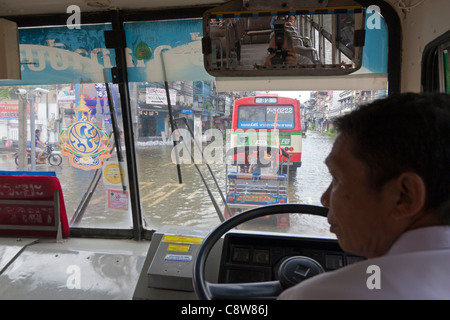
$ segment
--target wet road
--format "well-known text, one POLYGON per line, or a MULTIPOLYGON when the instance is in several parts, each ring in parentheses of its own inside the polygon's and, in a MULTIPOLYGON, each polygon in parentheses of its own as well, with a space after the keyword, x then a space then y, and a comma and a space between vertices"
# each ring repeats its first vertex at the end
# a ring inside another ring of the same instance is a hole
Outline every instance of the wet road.
MULTIPOLYGON (((176 166, 171 160, 170 154, 173 146, 137 146, 137 156, 141 203, 145 222, 148 228, 157 229, 165 225, 189 226, 212 228, 218 225, 220 221, 208 195, 198 172, 193 164, 182 164, 181 168, 183 183, 179 185, 176 166)), ((290 173, 290 181, 288 199, 289 203, 299 203, 320 205, 320 197, 330 182, 330 177, 323 161, 331 150, 333 139, 312 131, 308 131, 307 137, 303 139, 302 167, 290 173)), ((122 228, 131 226, 131 217, 125 211, 106 209, 106 189, 110 188, 102 178, 99 183, 79 227, 85 227, 122 228)), ((89 185, 94 175, 94 171, 85 171, 71 167, 66 156, 61 167, 52 167, 45 165, 38 165, 37 170, 51 170, 55 171, 61 182, 65 198, 67 212, 70 220, 89 185)), ((325 219, 299 215, 291 217, 291 223, 290 232, 302 233, 306 232, 319 235, 328 234, 328 225, 325 219)), ((223 209, 223 201, 205 164, 199 166, 218 204, 223 209)), ((225 192, 225 164, 211 164, 211 168, 223 192, 225 192)), ((0 170, 16 170, 13 160, 11 155, 0 155, 0 170)))
MULTIPOLYGON (((178 184, 178 176, 175 164, 166 162, 170 157, 171 147, 160 147, 138 148, 139 172, 142 180, 147 181, 141 183, 141 196, 147 222, 153 227, 171 224, 175 225, 213 227, 219 223, 219 219, 205 188, 194 165, 181 165, 183 184, 178 184), (156 167, 153 162, 148 159, 165 162, 162 166, 156 167)), ((311 130, 303 141, 302 167, 290 172, 290 183, 288 191, 288 202, 293 203, 299 203, 320 205, 320 198, 330 182, 330 177, 324 161, 331 149, 334 140, 311 130)), ((318 223, 305 222, 303 217, 299 223, 290 224, 294 227, 291 231, 298 232, 309 231, 320 234, 328 231, 328 225, 322 221, 318 223)), ((223 208, 224 205, 205 164, 199 166, 218 204, 223 208)), ((211 164, 211 168, 223 192, 225 192, 225 165, 217 164, 211 164)), ((325 220, 320 218, 311 220, 325 220)))

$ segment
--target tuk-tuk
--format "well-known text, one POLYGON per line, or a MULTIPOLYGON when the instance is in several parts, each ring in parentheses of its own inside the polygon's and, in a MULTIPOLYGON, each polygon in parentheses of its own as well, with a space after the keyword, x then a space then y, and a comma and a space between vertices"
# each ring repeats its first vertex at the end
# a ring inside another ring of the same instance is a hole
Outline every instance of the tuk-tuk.
MULTIPOLYGON (((227 219, 236 214, 255 207, 266 205, 288 203, 289 167, 289 155, 285 151, 277 147, 263 146, 238 146, 227 151, 226 179, 226 196, 227 208, 225 211, 225 218, 227 219)), ((277 226, 284 227, 289 227, 289 214, 272 216, 276 221, 277 226)))

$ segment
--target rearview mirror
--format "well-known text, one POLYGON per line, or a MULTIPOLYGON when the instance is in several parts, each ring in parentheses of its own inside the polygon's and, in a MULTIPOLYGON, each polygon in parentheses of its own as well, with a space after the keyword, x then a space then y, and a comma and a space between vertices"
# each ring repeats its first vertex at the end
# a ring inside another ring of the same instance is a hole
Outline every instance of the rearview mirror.
POLYGON ((215 77, 238 76, 279 76, 320 75, 339 75, 352 73, 361 67, 364 38, 365 11, 359 5, 349 7, 331 7, 290 9, 236 10, 218 11, 219 7, 208 11, 203 15, 203 26, 204 32, 203 43, 204 65, 207 72, 215 77))

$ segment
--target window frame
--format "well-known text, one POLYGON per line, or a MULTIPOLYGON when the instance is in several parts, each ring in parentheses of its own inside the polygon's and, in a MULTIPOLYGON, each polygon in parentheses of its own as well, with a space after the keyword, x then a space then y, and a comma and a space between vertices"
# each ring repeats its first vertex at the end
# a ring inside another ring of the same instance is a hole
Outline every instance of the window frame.
POLYGON ((444 47, 449 48, 450 46, 450 31, 447 32, 433 40, 425 46, 422 57, 421 76, 421 88, 422 92, 446 92, 443 66, 443 60, 442 51, 444 47))
MULTIPOLYGON (((116 50, 116 74, 118 78, 119 89, 125 135, 126 157, 128 165, 128 173, 131 198, 131 212, 133 223, 133 229, 115 229, 71 227, 70 235, 76 237, 117 238, 150 239, 155 231, 147 229, 143 226, 135 153, 135 143, 133 139, 133 126, 131 117, 128 75, 124 53, 126 40, 119 43, 112 44, 116 50)), ((202 18, 204 12, 213 7, 207 6, 191 8, 185 8, 170 10, 136 11, 120 11, 83 13, 82 24, 101 23, 111 23, 115 34, 123 33, 123 27, 125 22, 151 21, 173 19, 202 18)), ((401 43, 402 36, 400 20, 394 9, 388 4, 381 0, 355 0, 365 7, 372 5, 377 5, 388 27, 388 90, 389 94, 400 92, 401 74, 401 43)), ((67 13, 58 15, 12 16, 4 17, 17 23, 18 27, 37 27, 65 25, 67 20, 67 13)))

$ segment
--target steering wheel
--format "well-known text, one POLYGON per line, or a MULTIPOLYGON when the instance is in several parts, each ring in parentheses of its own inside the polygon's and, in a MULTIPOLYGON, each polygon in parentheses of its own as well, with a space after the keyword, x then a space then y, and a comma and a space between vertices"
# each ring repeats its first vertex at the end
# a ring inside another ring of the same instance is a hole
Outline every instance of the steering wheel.
MULTIPOLYGON (((236 215, 225 221, 217 227, 204 239, 200 248, 194 265, 193 276, 194 289, 199 299, 205 300, 226 299, 245 299, 256 298, 260 299, 265 298, 276 297, 287 287, 293 284, 285 283, 290 281, 285 281, 281 280, 251 283, 227 284, 218 284, 205 281, 205 267, 207 258, 211 250, 217 241, 226 233, 235 227, 249 220, 269 215, 284 213, 304 213, 326 217, 328 212, 328 208, 318 206, 299 204, 279 204, 255 208, 236 215)), ((309 277, 313 274, 323 272, 322 267, 314 260, 304 257, 294 257, 303 260, 299 262, 304 266, 306 264, 308 268, 315 270, 309 273, 309 277)), ((280 269, 292 269, 292 267, 286 266, 280 266, 280 269)), ((292 259, 286 259, 283 264, 289 264, 292 259)))

